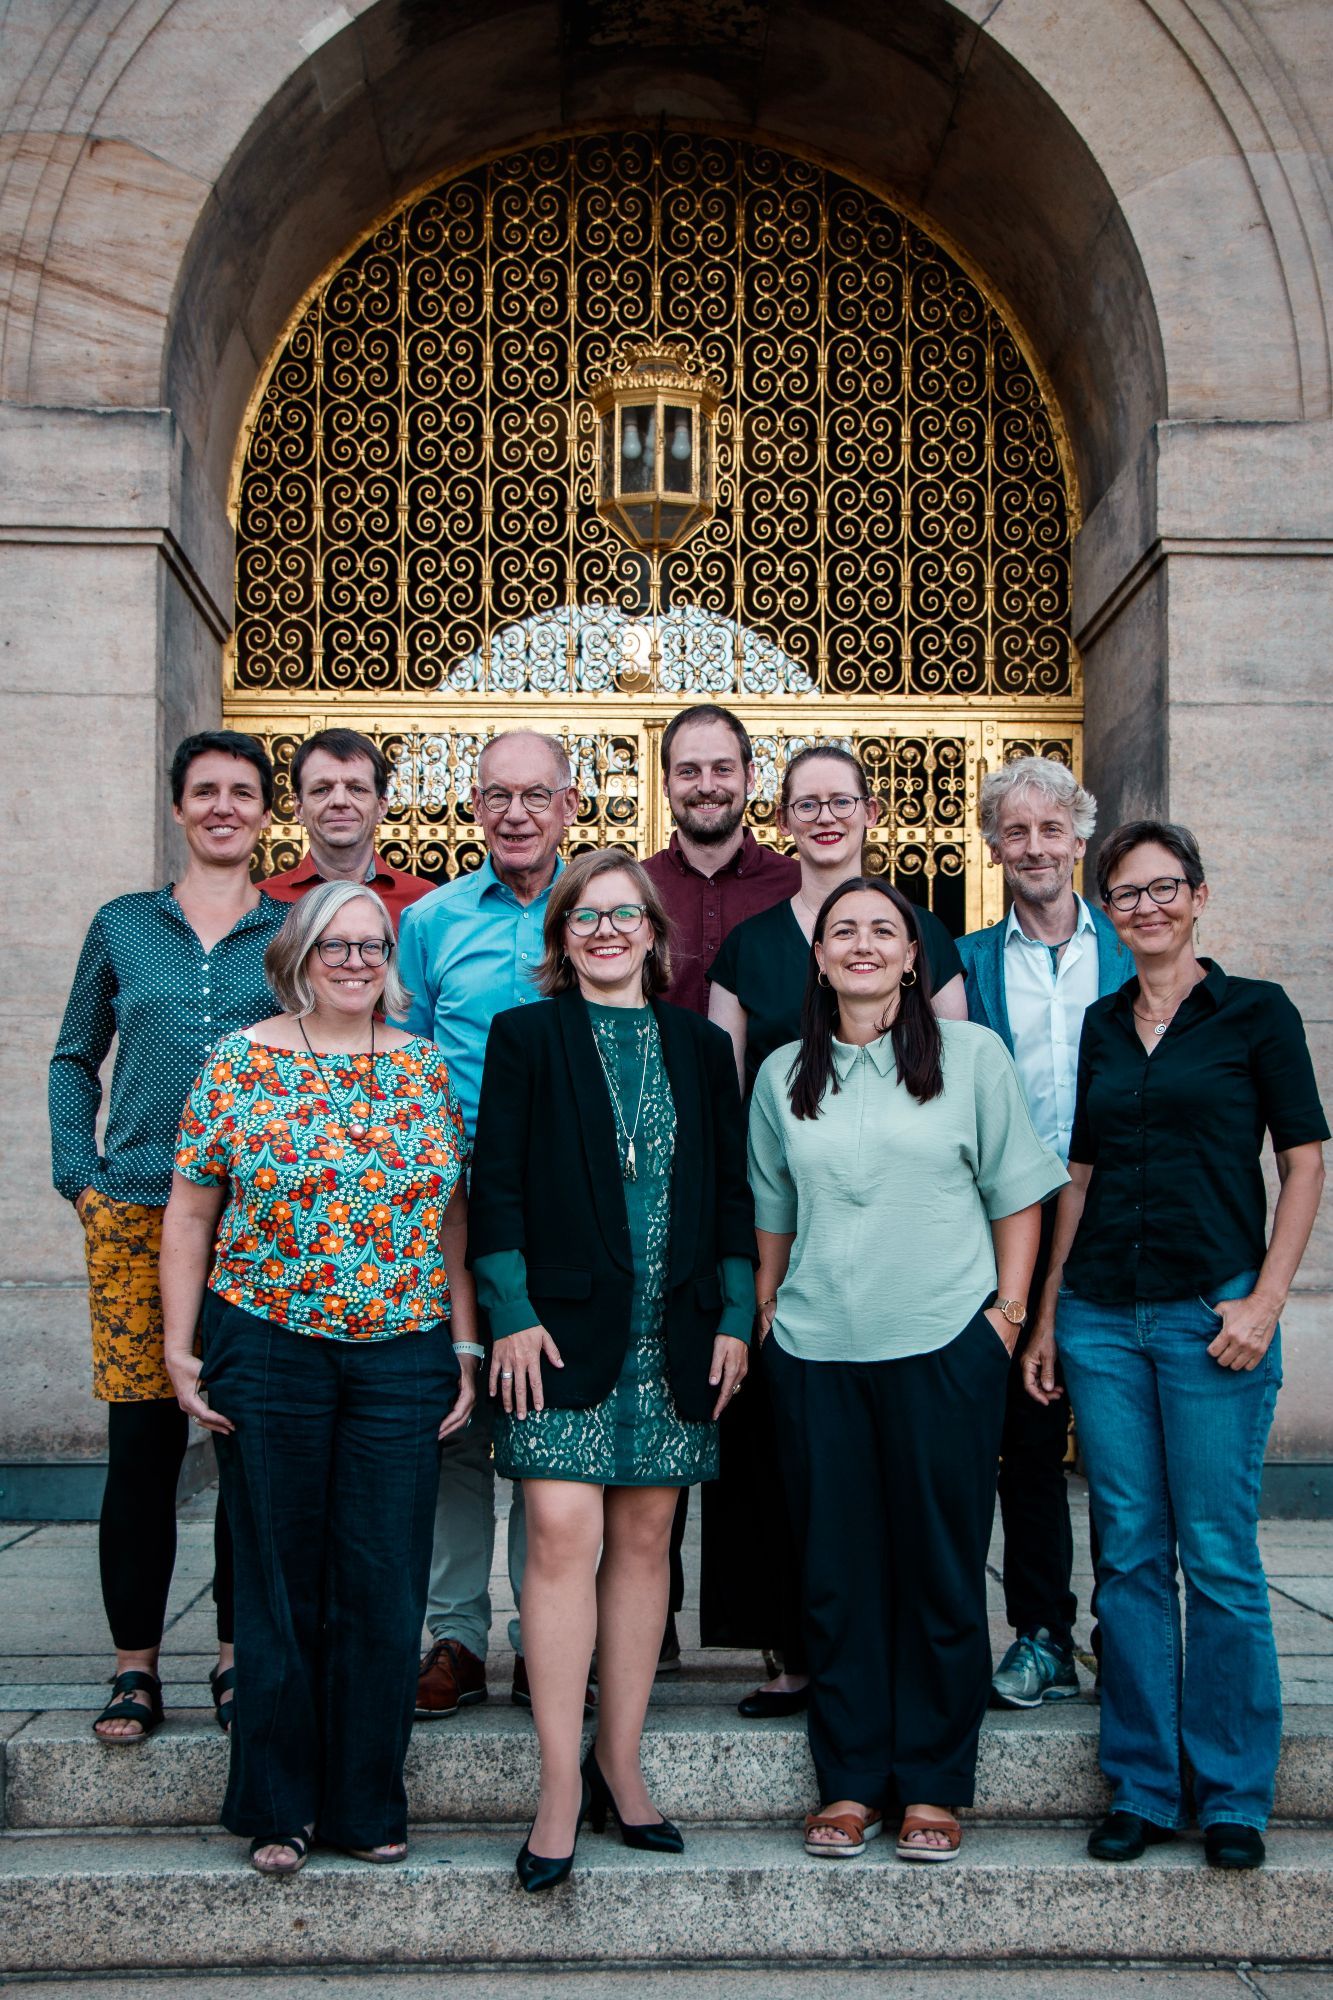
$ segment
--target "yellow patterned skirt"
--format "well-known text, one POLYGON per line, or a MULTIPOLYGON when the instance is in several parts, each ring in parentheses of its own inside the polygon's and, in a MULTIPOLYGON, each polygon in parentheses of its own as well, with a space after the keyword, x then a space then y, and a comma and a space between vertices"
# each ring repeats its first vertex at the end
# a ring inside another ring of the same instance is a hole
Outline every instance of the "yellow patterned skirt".
POLYGON ((114 1201, 91 1189, 83 1206, 93 1353, 93 1396, 100 1401, 122 1403, 175 1398, 163 1356, 164 1337, 158 1267, 164 1209, 114 1201))

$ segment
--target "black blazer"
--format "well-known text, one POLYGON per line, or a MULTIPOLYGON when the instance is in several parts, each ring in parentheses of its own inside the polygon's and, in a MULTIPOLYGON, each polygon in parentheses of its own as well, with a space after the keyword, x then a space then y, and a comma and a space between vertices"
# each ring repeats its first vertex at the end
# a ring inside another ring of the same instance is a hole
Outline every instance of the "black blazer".
MULTIPOLYGON (((518 1249, 526 1258, 530 1303, 560 1350, 562 1370, 543 1362, 543 1388, 548 1406, 584 1409, 604 1399, 615 1385, 629 1344, 633 1267, 617 1132, 586 1004, 576 990, 500 1013, 492 1023, 486 1051, 469 1191, 469 1264, 488 1253, 518 1249)), ((722 1305, 718 1263, 726 1256, 756 1259, 753 1203, 746 1175, 745 1126, 731 1045, 721 1030, 691 1012, 654 1000, 653 1007, 677 1119, 664 1325, 671 1390, 682 1418, 708 1421, 717 1397, 707 1378, 722 1305)))

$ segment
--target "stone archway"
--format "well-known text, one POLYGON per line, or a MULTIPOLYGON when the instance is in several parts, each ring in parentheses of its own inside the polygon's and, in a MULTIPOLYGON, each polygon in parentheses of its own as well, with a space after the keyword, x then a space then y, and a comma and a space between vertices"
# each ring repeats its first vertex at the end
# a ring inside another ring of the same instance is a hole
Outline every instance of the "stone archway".
MULTIPOLYGON (((169 815, 145 779, 169 740, 216 715, 234 568, 225 481, 260 362, 305 288, 372 217, 453 162, 578 123, 670 118, 756 132, 846 162, 931 216, 1010 300, 1065 412, 1077 459, 1086 519, 1075 555, 1076 628, 1087 676, 1087 770, 1107 818, 1162 804, 1198 826, 1218 890, 1210 944, 1290 986, 1330 1066, 1328 948, 1308 919, 1323 903, 1314 842, 1290 852, 1324 769, 1321 631, 1329 638, 1323 474, 1329 433, 1328 297, 1333 264, 1316 90, 1324 54, 1317 15, 1202 0, 917 1, 874 17, 839 1, 673 10, 682 38, 619 6, 353 0, 323 21, 309 0, 156 0, 132 12, 93 0, 78 16, 7 25, 3 393, 9 742, 17 764, 13 922, 24 956, 26 1002, 4 1095, 18 1134, 6 1157, 16 1290, 0 1301, 0 1335, 13 1357, 7 1452, 56 1455, 90 1446, 81 1386, 77 1243, 55 1198, 31 1196, 43 1176, 41 1070, 84 924, 97 901, 170 869, 169 815)), ((1322 1251, 1290 1319, 1296 1366, 1323 1310, 1322 1251)), ((1307 1435, 1293 1408, 1288 1448, 1307 1435)))

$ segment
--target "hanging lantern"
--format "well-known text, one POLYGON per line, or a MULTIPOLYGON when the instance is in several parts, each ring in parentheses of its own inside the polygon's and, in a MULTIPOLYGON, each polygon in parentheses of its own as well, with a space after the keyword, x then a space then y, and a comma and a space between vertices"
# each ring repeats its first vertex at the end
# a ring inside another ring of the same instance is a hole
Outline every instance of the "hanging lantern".
POLYGON ((637 551, 658 555, 677 548, 714 513, 716 434, 721 389, 683 343, 638 343, 627 346, 615 364, 591 384, 591 400, 598 424, 598 513, 637 551))

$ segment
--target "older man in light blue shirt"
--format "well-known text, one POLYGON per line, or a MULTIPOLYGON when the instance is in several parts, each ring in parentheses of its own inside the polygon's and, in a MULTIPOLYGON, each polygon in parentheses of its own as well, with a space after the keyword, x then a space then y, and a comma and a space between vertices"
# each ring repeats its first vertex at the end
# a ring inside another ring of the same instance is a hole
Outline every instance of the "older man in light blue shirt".
MULTIPOLYGON (((1073 875, 1095 825, 1096 802, 1063 763, 1031 756, 1007 764, 984 779, 980 800, 982 831, 993 861, 1001 866, 1012 902, 1008 918, 959 940, 970 1018, 998 1032, 1014 1057, 1030 1113, 1040 1138, 1064 1161, 1070 1144, 1083 1013, 1096 998, 1121 986, 1134 968, 1109 922, 1073 891, 1073 875)), ((996 1704, 1022 1708, 1079 1694, 1073 1655, 1072 1533, 1065 1480, 1066 1405, 1059 1401, 1043 1409, 1023 1392, 1020 1340, 1008 1388, 999 1489, 1003 1525, 1006 1614, 1016 1635, 992 1681, 996 1704)), ((1047 1203, 1029 1299, 1038 1298, 1048 1259, 1056 1205, 1047 1203)))
MULTIPOLYGON (((528 731, 510 731, 491 739, 480 756, 471 802, 489 852, 481 867, 437 889, 404 912, 400 934, 400 971, 413 999, 401 1026, 436 1043, 443 1052, 470 1138, 475 1126, 487 1036, 495 1014, 538 997, 531 980, 541 960, 544 916, 553 880, 560 869, 559 844, 577 812, 578 797, 565 751, 557 739, 528 731)), ((486 1698, 485 1663, 491 1619, 490 1577, 495 1527, 489 1405, 482 1397, 468 1432, 445 1448, 442 1459, 427 1619, 433 1642, 422 1663, 416 1713, 422 1719, 444 1716, 486 1698)), ((509 1529, 509 1573, 518 1601, 525 1551, 521 1497, 516 1488, 509 1529)), ((515 1698, 526 1700, 526 1680, 520 1656, 515 1667, 515 1698)), ((509 1629, 516 1654, 522 1649, 516 1619, 509 1629)))

